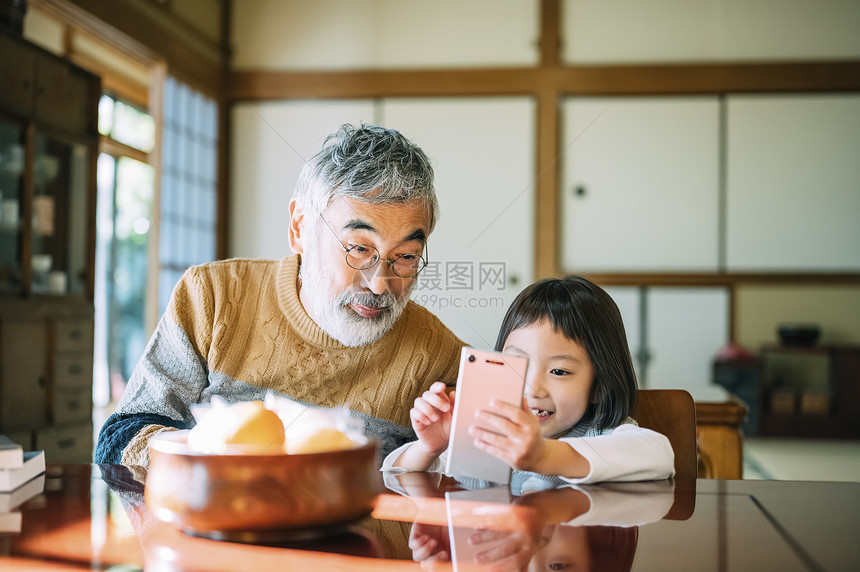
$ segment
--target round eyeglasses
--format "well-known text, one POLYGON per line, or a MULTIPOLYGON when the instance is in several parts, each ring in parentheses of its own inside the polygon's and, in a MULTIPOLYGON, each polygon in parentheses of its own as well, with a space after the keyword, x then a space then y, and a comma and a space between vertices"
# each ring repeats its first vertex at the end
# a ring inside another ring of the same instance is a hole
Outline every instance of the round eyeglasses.
MULTIPOLYGON (((378 250, 374 246, 360 244, 348 248, 340 239, 337 234, 320 213, 320 217, 344 250, 346 255, 346 263, 355 270, 365 270, 373 267, 381 260, 388 262, 394 274, 402 278, 409 278, 417 276, 427 265, 425 257, 418 254, 402 254, 393 259, 382 258, 378 250)), ((424 248, 426 252, 426 242, 424 248)))

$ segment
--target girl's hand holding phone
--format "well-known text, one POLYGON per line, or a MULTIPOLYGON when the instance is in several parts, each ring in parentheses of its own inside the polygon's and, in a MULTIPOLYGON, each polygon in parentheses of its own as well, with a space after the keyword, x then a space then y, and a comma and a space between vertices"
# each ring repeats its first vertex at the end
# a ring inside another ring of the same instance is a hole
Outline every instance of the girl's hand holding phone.
POLYGON ((491 402, 489 409, 480 410, 476 416, 491 430, 483 429, 474 425, 470 427, 470 433, 474 438, 476 447, 506 462, 514 469, 534 471, 547 454, 546 440, 541 436, 539 420, 528 410, 524 399, 521 408, 494 398, 491 402))
POLYGON ((474 437, 476 447, 506 462, 514 469, 539 473, 545 475, 557 475, 573 478, 586 477, 590 471, 590 463, 570 445, 560 440, 542 438, 539 420, 528 411, 525 398, 521 409, 494 398, 491 402, 490 408, 479 411, 477 417, 489 430, 482 429, 474 425, 469 428, 470 435, 474 437))
POLYGON ((438 455, 447 448, 451 429, 455 392, 445 394, 446 386, 443 382, 436 382, 415 401, 414 406, 410 411, 410 419, 419 441, 428 451, 438 455))

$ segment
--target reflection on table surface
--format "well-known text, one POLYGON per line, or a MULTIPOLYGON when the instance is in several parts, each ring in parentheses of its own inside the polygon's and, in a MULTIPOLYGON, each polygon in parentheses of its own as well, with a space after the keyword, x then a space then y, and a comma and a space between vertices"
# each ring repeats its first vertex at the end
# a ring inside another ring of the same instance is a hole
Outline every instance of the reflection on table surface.
POLYGON ((524 477, 505 487, 474 487, 446 476, 422 472, 385 476, 385 488, 371 516, 354 523, 321 530, 267 531, 257 534, 212 532, 209 538, 194 537, 158 520, 144 505, 142 474, 123 466, 93 465, 50 465, 45 480, 45 491, 16 508, 22 515, 20 532, 0 533, 0 567, 4 570, 220 570, 271 569, 348 570, 424 569, 493 570, 855 570, 860 562, 860 544, 855 540, 860 518, 860 483, 826 483, 704 480, 681 482, 612 483, 577 487, 538 477, 524 477))

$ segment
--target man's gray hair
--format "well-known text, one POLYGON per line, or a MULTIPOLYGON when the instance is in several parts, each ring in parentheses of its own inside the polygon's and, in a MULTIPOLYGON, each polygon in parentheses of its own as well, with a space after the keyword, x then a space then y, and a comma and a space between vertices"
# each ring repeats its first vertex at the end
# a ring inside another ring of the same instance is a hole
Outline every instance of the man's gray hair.
POLYGON ((425 202, 430 218, 430 232, 436 224, 438 206, 434 186, 433 168, 424 152, 396 130, 370 125, 356 126, 345 124, 324 140, 323 148, 306 162, 298 178, 293 197, 302 204, 307 214, 316 218, 337 195, 373 204, 405 203, 417 200, 425 202))

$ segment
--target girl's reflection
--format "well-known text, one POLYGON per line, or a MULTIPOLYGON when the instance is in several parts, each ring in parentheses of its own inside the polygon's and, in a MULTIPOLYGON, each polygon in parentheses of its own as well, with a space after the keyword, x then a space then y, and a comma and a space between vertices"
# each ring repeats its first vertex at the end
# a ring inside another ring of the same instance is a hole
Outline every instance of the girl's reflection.
POLYGON ((675 501, 674 483, 670 481, 554 487, 558 484, 548 480, 535 480, 518 484, 516 492, 506 486, 493 489, 457 490, 458 483, 446 477, 441 481, 430 482, 413 473, 401 482, 386 480, 387 485, 398 492, 421 499, 445 496, 448 509, 447 526, 423 520, 420 509, 410 531, 409 544, 413 559, 430 569, 439 561, 453 561, 454 569, 555 571, 616 570, 630 571, 638 543, 638 527, 665 517, 675 501))
POLYGON ((559 524, 544 527, 536 550, 526 569, 533 572, 550 571, 582 572, 587 571, 627 571, 631 570, 638 539, 638 527, 578 526, 569 526, 559 524))

